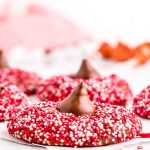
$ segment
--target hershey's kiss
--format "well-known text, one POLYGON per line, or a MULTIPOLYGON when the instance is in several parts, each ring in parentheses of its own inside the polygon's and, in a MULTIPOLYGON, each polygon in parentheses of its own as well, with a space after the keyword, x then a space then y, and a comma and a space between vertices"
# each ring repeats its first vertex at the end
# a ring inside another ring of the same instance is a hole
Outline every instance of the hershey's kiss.
POLYGON ((58 108, 60 112, 71 113, 75 114, 77 116, 81 116, 85 114, 90 115, 92 115, 94 113, 95 109, 92 103, 89 98, 87 91, 85 87, 85 85, 82 81, 71 93, 68 97, 63 100, 59 105, 58 108))
POLYGON ((3 68, 7 68, 8 66, 8 64, 5 56, 3 50, 0 50, 0 68, 2 69, 3 68))
POLYGON ((75 74, 70 77, 75 78, 81 78, 86 79, 95 78, 99 78, 100 77, 100 73, 99 75, 98 71, 96 71, 96 70, 91 64, 88 59, 83 59, 83 60, 80 67, 79 71, 75 74))

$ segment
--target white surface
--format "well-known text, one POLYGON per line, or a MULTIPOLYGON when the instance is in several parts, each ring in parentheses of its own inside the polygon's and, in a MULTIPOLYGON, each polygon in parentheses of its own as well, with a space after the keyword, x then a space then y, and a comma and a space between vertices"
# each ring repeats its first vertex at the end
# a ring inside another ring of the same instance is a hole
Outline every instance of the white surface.
POLYGON ((86 30, 99 40, 105 40, 109 41, 113 43, 117 42, 118 40, 122 40, 132 45, 135 45, 140 43, 138 42, 149 41, 150 39, 150 27, 149 29, 150 23, 149 17, 150 11, 149 7, 150 5, 150 1, 148 0, 112 0, 114 1, 108 0, 70 0, 51 0, 50 2, 49 0, 50 5, 67 16, 68 18, 72 20, 78 24, 84 29, 86 30))

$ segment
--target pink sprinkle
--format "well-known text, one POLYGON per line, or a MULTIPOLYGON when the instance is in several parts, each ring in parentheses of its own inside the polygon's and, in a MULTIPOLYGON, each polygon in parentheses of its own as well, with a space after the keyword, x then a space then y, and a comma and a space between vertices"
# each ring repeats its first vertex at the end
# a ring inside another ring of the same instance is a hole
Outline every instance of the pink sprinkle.
POLYGON ((137 150, 139 150, 143 149, 143 145, 142 147, 141 145, 137 147, 137 150))

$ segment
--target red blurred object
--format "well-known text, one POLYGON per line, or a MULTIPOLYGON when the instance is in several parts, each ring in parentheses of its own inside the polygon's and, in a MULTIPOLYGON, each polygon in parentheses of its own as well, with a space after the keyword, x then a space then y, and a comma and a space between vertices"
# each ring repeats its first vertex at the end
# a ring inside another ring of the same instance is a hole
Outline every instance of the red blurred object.
POLYGON ((118 42, 118 43, 115 47, 111 47, 108 43, 104 42, 105 43, 101 43, 103 44, 101 45, 99 50, 103 57, 106 58, 110 58, 116 61, 126 61, 130 59, 131 57, 132 59, 133 54, 133 50, 123 43, 122 42, 118 42))
POLYGON ((115 47, 111 47, 108 43, 105 42, 103 43, 102 44, 98 50, 105 59, 106 57, 106 59, 110 58, 116 61, 126 61, 133 58, 136 59, 138 65, 139 64, 145 64, 150 58, 150 43, 148 42, 142 44, 136 47, 137 48, 132 48, 127 45, 123 44, 125 43, 119 42, 118 43, 115 47))
POLYGON ((150 43, 145 43, 143 44, 142 44, 135 48, 134 52, 134 56, 137 61, 138 64, 143 64, 147 62, 150 58, 150 43))
POLYGON ((150 133, 140 133, 139 136, 143 138, 150 138, 150 133))
POLYGON ((110 58, 112 54, 111 55, 112 51, 112 47, 106 42, 102 43, 102 44, 99 49, 100 52, 104 58, 110 58))
POLYGON ((126 45, 124 43, 118 42, 118 43, 114 49, 113 50, 112 55, 112 59, 116 60, 117 61, 126 61, 130 59, 131 57, 132 59, 133 53, 133 52, 131 48, 130 48, 126 45))
POLYGON ((39 7, 35 6, 31 6, 33 7, 29 7, 28 11, 29 12, 22 16, 16 16, 12 17, 12 16, 7 17, 7 19, 3 20, 0 21, 0 48, 5 49, 9 49, 17 45, 21 45, 31 49, 37 47, 53 49, 60 47, 69 46, 91 39, 90 36, 76 26, 72 23, 60 15, 55 12, 51 11, 45 11, 39 7))

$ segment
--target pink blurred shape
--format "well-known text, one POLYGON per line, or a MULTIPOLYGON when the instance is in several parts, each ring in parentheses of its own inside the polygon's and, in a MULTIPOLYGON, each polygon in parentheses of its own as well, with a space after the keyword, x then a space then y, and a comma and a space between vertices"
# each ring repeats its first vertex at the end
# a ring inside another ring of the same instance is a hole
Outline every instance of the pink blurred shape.
POLYGON ((46 11, 38 6, 34 5, 33 5, 29 7, 28 11, 29 12, 22 16, 10 16, 6 18, 8 19, 2 20, 0 22, 0 48, 7 49, 9 49, 15 46, 20 45, 24 46, 30 49, 37 47, 45 48, 50 49, 54 49, 60 47, 69 46, 91 39, 89 35, 65 18, 59 14, 53 11, 46 11))

